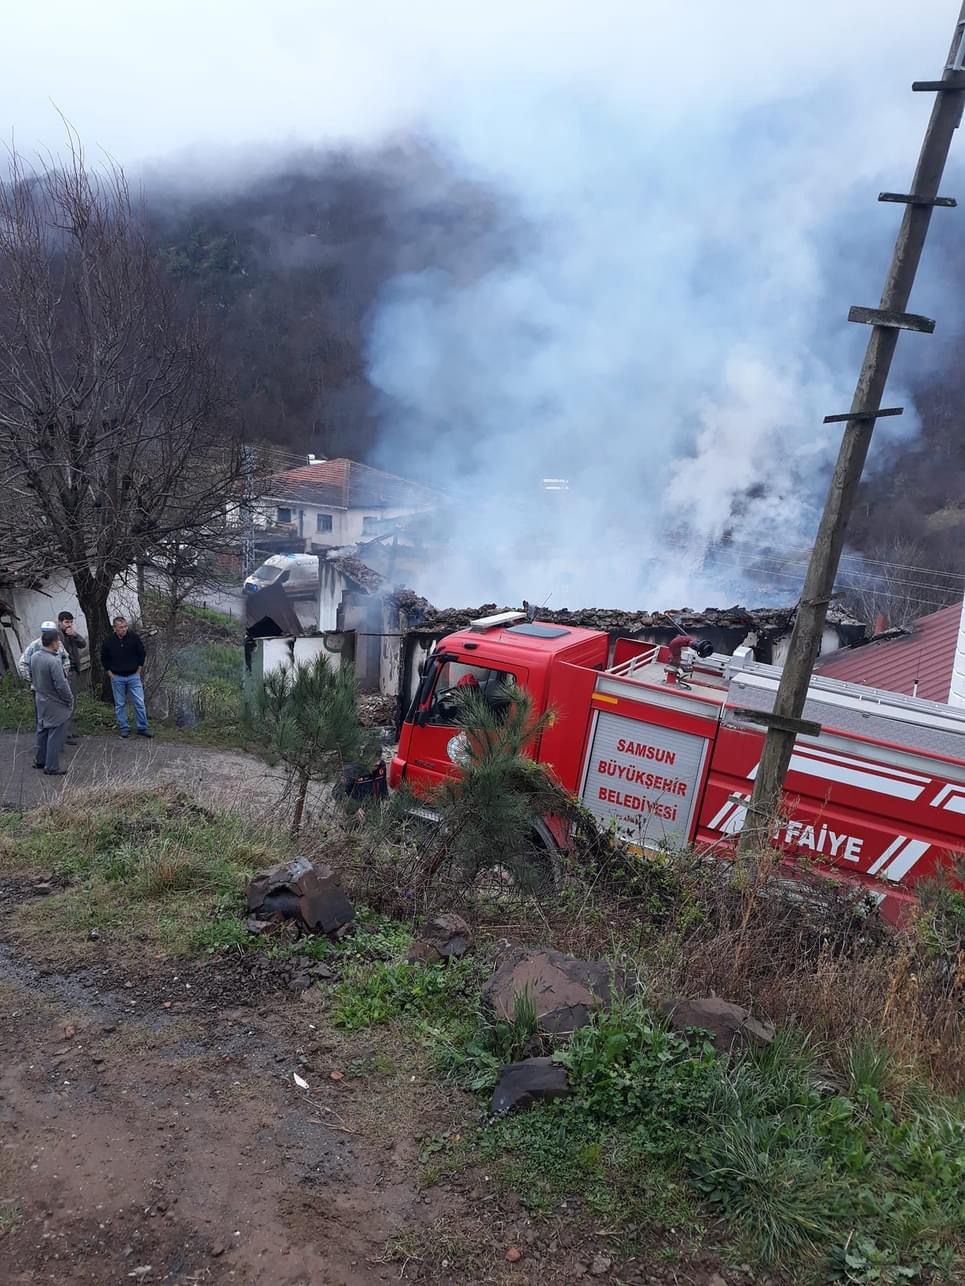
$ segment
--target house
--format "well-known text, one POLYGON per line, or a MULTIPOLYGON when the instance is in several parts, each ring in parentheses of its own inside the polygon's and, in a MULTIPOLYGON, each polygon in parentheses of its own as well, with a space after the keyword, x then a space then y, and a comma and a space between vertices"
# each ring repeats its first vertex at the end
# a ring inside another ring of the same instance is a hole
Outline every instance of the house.
POLYGON ((391 520, 434 509, 442 500, 441 494, 429 487, 345 458, 322 460, 309 457, 309 464, 279 474, 268 480, 256 505, 256 525, 262 529, 287 529, 299 552, 309 553, 333 547, 351 546, 386 529, 391 520))
POLYGON ((895 629, 882 631, 866 643, 842 648, 820 658, 815 671, 823 677, 855 683, 937 702, 965 705, 965 636, 960 634, 965 618, 962 604, 956 603, 917 619, 909 631, 895 629), (958 666, 958 700, 953 699, 953 673, 956 668, 956 649, 960 651, 958 666))

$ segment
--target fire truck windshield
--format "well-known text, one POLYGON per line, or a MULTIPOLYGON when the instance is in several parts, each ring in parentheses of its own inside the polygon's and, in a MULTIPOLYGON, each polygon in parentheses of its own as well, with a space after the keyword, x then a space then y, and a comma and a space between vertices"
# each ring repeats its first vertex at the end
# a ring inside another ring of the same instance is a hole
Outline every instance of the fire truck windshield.
POLYGON ((476 691, 495 709, 503 708, 508 704, 505 689, 516 684, 515 676, 510 673, 466 664, 458 661, 447 661, 439 667, 426 715, 425 722, 432 725, 457 726, 459 722, 461 695, 476 691))

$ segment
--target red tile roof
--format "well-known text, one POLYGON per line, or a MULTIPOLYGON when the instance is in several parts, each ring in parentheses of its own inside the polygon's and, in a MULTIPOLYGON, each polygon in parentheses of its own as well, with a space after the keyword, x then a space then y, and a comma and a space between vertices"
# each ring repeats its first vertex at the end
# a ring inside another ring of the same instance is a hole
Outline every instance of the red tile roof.
POLYGON ((838 650, 820 658, 815 668, 821 676, 869 686, 944 703, 948 701, 955 653, 963 605, 957 603, 918 619, 909 634, 838 650))
POLYGON ((336 458, 289 470, 276 476, 266 488, 266 493, 273 499, 301 500, 306 503, 345 509, 415 508, 433 506, 442 498, 432 489, 403 478, 345 458, 336 458))

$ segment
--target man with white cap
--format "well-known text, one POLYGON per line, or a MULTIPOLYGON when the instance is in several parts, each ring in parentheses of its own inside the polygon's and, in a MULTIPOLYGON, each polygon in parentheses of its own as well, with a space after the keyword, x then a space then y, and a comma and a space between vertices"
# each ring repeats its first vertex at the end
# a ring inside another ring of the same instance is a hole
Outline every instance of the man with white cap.
POLYGON ((46 775, 61 776, 67 771, 61 767, 61 757, 64 747, 67 730, 73 710, 73 696, 59 652, 63 647, 57 625, 41 630, 41 647, 31 655, 29 663, 31 680, 35 694, 37 713, 37 728, 34 767, 43 770, 46 775))
MULTIPOLYGON (((57 622, 48 620, 41 623, 41 636, 29 643, 23 652, 17 664, 17 670, 21 677, 31 685, 31 691, 34 696, 36 710, 36 691, 32 678, 30 664, 31 658, 43 648, 42 636, 45 632, 58 631, 58 640, 60 639, 57 622)), ((62 662, 65 677, 69 675, 71 666, 68 652, 60 640, 57 654, 62 662)), ((39 730, 39 714, 38 725, 39 730)))

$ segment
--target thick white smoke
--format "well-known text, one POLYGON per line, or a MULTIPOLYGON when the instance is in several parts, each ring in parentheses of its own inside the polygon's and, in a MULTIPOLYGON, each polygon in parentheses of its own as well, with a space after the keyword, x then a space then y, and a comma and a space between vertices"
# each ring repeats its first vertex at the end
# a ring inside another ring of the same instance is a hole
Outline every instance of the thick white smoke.
MULTIPOLYGON (((799 583, 773 560, 809 545, 840 431, 821 419, 848 407, 864 335, 844 320, 850 302, 876 302, 898 211, 874 205, 879 187, 903 188, 914 162, 923 119, 908 83, 918 72, 906 44, 919 44, 910 22, 866 23, 870 6, 819 4, 767 23, 756 42, 735 43, 731 5, 696 21, 690 7, 621 6, 623 21, 609 31, 615 65, 624 66, 628 44, 638 60, 638 85, 609 85, 600 65, 574 86, 571 62, 555 67, 552 47, 535 60, 527 83, 484 81, 463 96, 441 130, 454 164, 501 185, 529 225, 517 251, 481 276, 412 275, 394 281, 372 326, 371 377, 386 394, 383 460, 404 473, 416 471, 457 496, 440 529, 447 544, 418 587, 438 602, 550 600, 554 604, 732 603, 737 597, 792 599, 799 583), (858 217, 867 231, 866 257, 857 258, 842 223, 858 217), (688 34, 698 44, 699 78, 684 51, 688 34), (565 478, 569 490, 546 493, 544 478, 565 478), (750 579, 747 569, 761 553, 764 578, 750 579)), ((936 31, 925 68, 940 68, 948 31, 936 31)), ((911 406, 899 431, 915 430, 911 406)))

